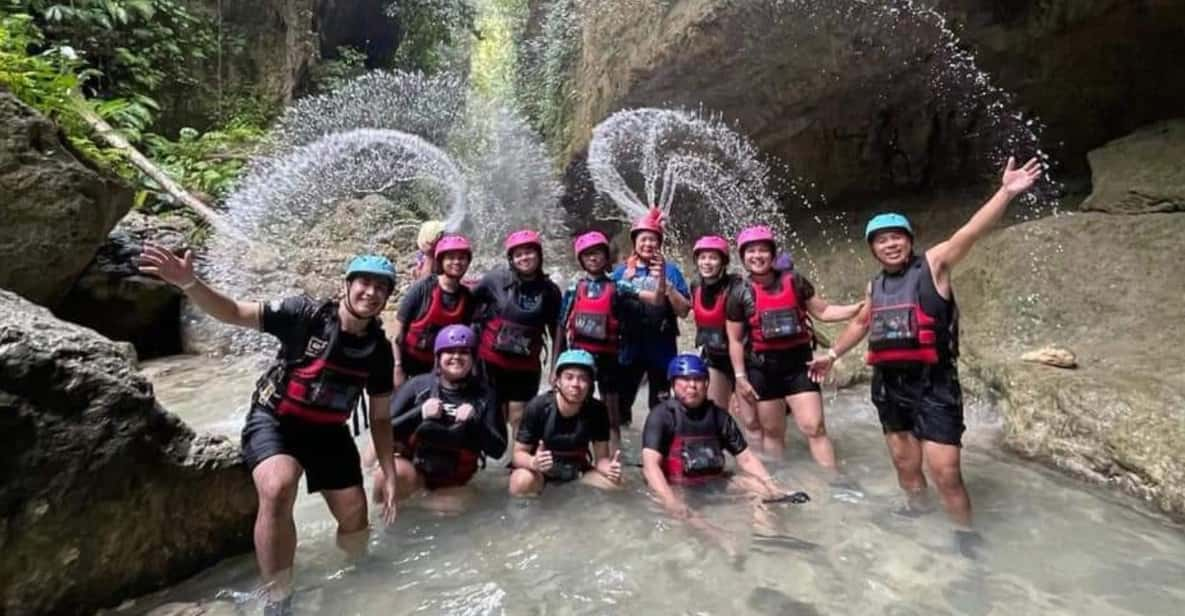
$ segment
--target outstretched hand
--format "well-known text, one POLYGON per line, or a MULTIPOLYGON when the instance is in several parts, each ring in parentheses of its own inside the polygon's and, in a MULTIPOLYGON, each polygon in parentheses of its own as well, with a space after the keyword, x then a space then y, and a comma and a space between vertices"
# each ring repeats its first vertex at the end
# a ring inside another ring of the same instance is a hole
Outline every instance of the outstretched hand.
POLYGON ((1009 157, 1004 170, 1001 183, 1003 189, 1014 195, 1019 195, 1030 189, 1041 176, 1043 172, 1040 162, 1036 157, 1029 159, 1020 169, 1016 168, 1016 162, 1014 157, 1009 157))
POLYGON ((829 356, 825 356, 814 357, 811 361, 807 362, 808 371, 808 375, 811 381, 815 383, 822 383, 835 362, 829 356))
POLYGON ((179 258, 167 249, 155 243, 145 242, 140 258, 139 270, 143 273, 154 275, 171 284, 181 287, 187 286, 195 280, 193 253, 189 249, 179 258))

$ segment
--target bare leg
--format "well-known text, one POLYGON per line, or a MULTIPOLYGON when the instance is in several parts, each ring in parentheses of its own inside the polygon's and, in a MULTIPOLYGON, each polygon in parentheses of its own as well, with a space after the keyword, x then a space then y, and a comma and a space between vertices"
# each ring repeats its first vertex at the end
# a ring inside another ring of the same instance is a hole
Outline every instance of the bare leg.
POLYGON ((777 460, 783 459, 784 451, 784 443, 786 428, 786 409, 784 400, 778 400, 758 401, 757 406, 757 418, 760 425, 764 456, 777 460))
POLYGON ((972 510, 970 500, 961 475, 961 449, 957 446, 938 443, 924 440, 922 447, 926 464, 946 511, 953 522, 961 527, 970 528, 972 523, 972 510))
POLYGON ((786 403, 792 411, 796 423, 800 431, 807 439, 812 456, 817 463, 826 469, 833 470, 837 468, 833 444, 826 431, 821 395, 817 392, 803 392, 786 397, 786 403))
POLYGON ((756 454, 761 455, 765 453, 761 424, 758 420, 756 408, 738 395, 732 397, 730 411, 737 421, 747 442, 756 454))
POLYGON ((619 451, 621 448, 621 429, 620 400, 617 394, 606 393, 602 395, 606 406, 609 419, 610 431, 610 451, 619 451))
MULTIPOLYGON (((424 480, 411 462, 405 458, 395 455, 394 460, 396 474, 397 500, 402 501, 410 497, 424 489, 424 480)), ((373 479, 373 486, 372 490, 375 502, 380 503, 384 500, 383 476, 377 472, 373 479)))
POLYGON ((337 546, 346 553, 347 561, 354 561, 365 554, 369 535, 365 493, 360 485, 346 489, 322 491, 322 495, 338 523, 337 536, 337 546))
POLYGON ((923 460, 923 451, 921 443, 908 431, 885 433, 885 439, 898 477, 899 485, 906 494, 909 508, 915 511, 921 511, 926 509, 926 500, 927 482, 922 470, 923 460))
POLYGON ((540 493, 544 486, 544 476, 540 473, 531 469, 517 468, 512 471, 509 480, 509 493, 513 496, 519 497, 534 496, 540 493))
POLYGON ((296 459, 287 455, 276 455, 268 458, 256 466, 252 473, 259 501, 259 506, 254 528, 254 539, 257 560, 270 600, 277 601, 286 597, 291 593, 292 573, 297 539, 293 511, 299 482, 303 469, 296 459))
POLYGON ((732 395, 732 388, 731 383, 724 372, 715 368, 709 368, 709 380, 708 397, 719 407, 726 410, 730 410, 730 399, 732 395))
POLYGON ((614 481, 596 469, 591 469, 584 473, 580 480, 584 484, 596 488, 606 490, 617 490, 625 487, 625 480, 624 476, 618 481, 614 481))

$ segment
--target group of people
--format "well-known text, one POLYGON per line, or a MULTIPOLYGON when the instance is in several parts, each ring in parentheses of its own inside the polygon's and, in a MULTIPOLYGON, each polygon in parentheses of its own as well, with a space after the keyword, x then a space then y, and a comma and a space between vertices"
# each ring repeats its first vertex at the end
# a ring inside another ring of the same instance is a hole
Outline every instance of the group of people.
POLYGON ((641 474, 657 501, 674 515, 689 517, 683 486, 721 481, 766 501, 806 502, 805 493, 787 491, 772 479, 762 460, 782 458, 788 414, 806 439, 813 460, 841 483, 833 444, 827 433, 819 384, 839 358, 868 337, 867 362, 874 367, 872 394, 909 514, 928 510, 926 470, 965 545, 976 540, 959 458, 964 415, 957 373, 958 312, 950 282, 951 270, 1003 215, 1009 202, 1032 186, 1042 171, 1035 159, 1018 168, 1010 158, 997 193, 952 237, 919 254, 910 222, 900 214, 878 214, 868 222, 864 236, 880 268, 859 304, 831 305, 793 265, 780 262, 776 234, 767 226, 746 227, 734 241, 744 274, 729 271, 733 245, 720 235, 698 238, 693 249, 696 275, 689 285, 679 267, 663 258, 664 220, 654 209, 631 227, 633 251, 624 261, 613 266, 608 236, 595 230, 574 237, 574 257, 583 274, 562 293, 545 272, 541 236, 534 230, 515 231, 504 242, 507 265, 485 273, 476 282, 465 279, 474 252, 469 240, 433 224, 422 236, 415 282, 403 293, 393 322, 383 325, 378 318, 396 288, 397 270, 385 256, 363 255, 349 263, 339 298, 323 302, 302 296, 259 303, 229 299, 195 277, 192 254, 177 256, 158 246, 146 245, 141 268, 181 288, 193 303, 218 320, 267 332, 282 342, 278 359, 258 382, 242 433, 243 451, 260 499, 254 534, 258 561, 279 610, 287 604, 296 542, 293 510, 299 478, 305 473, 309 493, 321 492, 338 524, 338 544, 351 555, 365 550, 368 522, 361 458, 346 422, 362 401, 368 399, 373 464, 377 465, 372 492, 387 524, 395 519, 397 504, 423 491, 458 507, 472 493, 462 489, 486 463, 511 449, 507 489, 515 496, 538 494, 547 484, 575 481, 610 490, 625 484, 620 437, 644 378, 649 384, 649 410, 642 433, 641 474), (847 327, 824 353, 816 349, 813 321, 848 321, 847 327), (678 352, 679 319, 691 314, 696 328, 695 352, 678 352), (736 473, 726 471, 725 451, 735 457, 736 473))

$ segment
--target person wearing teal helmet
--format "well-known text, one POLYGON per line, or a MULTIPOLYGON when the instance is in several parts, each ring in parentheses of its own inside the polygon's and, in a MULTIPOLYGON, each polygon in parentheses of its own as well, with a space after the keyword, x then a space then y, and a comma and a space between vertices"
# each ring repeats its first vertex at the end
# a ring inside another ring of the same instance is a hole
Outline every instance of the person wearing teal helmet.
POLYGON ((610 454, 610 426, 607 405, 591 396, 597 361, 588 351, 573 349, 560 353, 555 363, 555 382, 553 390, 539 395, 527 404, 514 446, 509 491, 514 497, 538 494, 546 484, 567 482, 579 479, 585 484, 604 489, 622 487, 623 481, 619 450, 610 454))
POLYGON ((318 301, 306 296, 282 298, 266 303, 235 301, 196 278, 192 252, 179 256, 155 244, 146 244, 139 268, 183 289, 187 299, 212 317, 232 325, 261 330, 281 340, 281 349, 277 359, 257 385, 242 433, 242 450, 260 499, 254 532, 257 560, 268 591, 271 612, 284 613, 290 609, 293 565, 297 540, 293 512, 299 481, 305 474, 309 492, 321 492, 338 523, 338 544, 354 558, 366 549, 368 518, 358 452, 346 423, 364 394, 370 398, 370 426, 382 469, 380 482, 391 487, 391 497, 382 501, 384 521, 389 524, 395 518, 393 446, 392 429, 387 411, 393 389, 394 356, 378 319, 396 285, 396 271, 385 257, 364 254, 347 265, 340 300, 318 301))
POLYGON ((951 283, 952 270, 1000 220, 1012 199, 1030 189, 1042 174, 1041 165, 1035 157, 1017 169, 1014 158, 1008 158, 998 191, 953 236, 918 255, 914 249, 914 231, 906 217, 894 213, 877 215, 867 224, 865 236, 881 270, 867 287, 864 307, 837 339, 827 355, 811 361, 810 371, 824 376, 835 360, 869 335, 868 363, 874 367, 872 392, 899 481, 909 500, 904 513, 926 509, 927 479, 922 469, 928 470, 949 516, 958 526, 956 537, 961 551, 971 557, 980 538, 971 530, 972 508, 961 474, 961 436, 964 429, 962 399, 956 368, 958 329, 958 312, 951 283))

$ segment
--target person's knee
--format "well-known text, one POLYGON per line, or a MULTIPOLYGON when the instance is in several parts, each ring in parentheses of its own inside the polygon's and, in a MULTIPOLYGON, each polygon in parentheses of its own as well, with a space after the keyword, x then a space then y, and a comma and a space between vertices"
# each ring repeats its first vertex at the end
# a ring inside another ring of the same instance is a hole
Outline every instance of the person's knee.
POLYGON ((280 513, 290 511, 295 500, 299 482, 299 476, 293 477, 283 473, 265 473, 255 477, 256 490, 259 498, 260 510, 275 513, 280 513))
POLYGON ((365 498, 360 494, 358 498, 344 499, 337 507, 336 514, 338 525, 338 532, 342 534, 353 533, 366 529, 368 525, 367 514, 367 509, 365 498))
POLYGON ((955 493, 964 491, 963 480, 961 474, 961 470, 957 464, 941 464, 931 466, 930 471, 933 481, 938 490, 944 493, 955 493))
POLYGON ((825 421, 820 417, 796 422, 801 433, 808 438, 821 438, 827 436, 825 421))
POLYGON ((538 493, 542 487, 542 477, 529 470, 520 468, 514 470, 510 476, 509 485, 509 491, 512 496, 529 496, 538 493))

